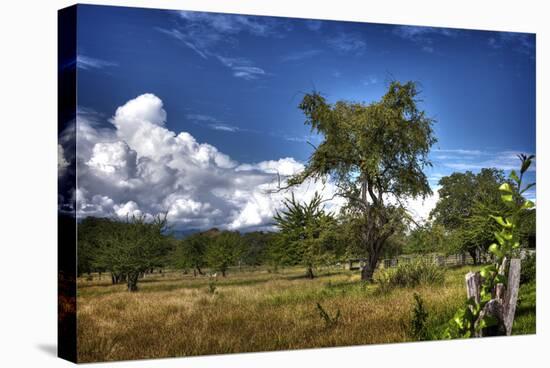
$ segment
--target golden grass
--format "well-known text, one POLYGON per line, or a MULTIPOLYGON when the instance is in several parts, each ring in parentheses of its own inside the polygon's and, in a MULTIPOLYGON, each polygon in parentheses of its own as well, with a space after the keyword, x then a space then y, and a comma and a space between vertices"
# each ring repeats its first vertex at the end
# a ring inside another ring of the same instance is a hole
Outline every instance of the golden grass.
POLYGON ((303 269, 295 268, 274 275, 264 270, 228 274, 227 278, 217 278, 215 293, 209 292, 209 278, 170 273, 149 275, 139 283, 140 291, 133 293, 126 292, 124 285, 110 285, 107 277, 94 281, 78 280, 78 357, 81 362, 136 359, 309 348, 408 341, 407 329, 414 292, 420 293, 430 314, 430 323, 435 328, 448 320, 465 298, 464 275, 469 268, 449 270, 444 285, 409 289, 396 289, 386 294, 378 293, 374 284, 366 286, 360 282, 358 273, 341 270, 327 270, 314 280, 302 278, 303 269), (332 316, 340 310, 341 318, 335 326, 326 327, 316 306, 317 301, 332 316))

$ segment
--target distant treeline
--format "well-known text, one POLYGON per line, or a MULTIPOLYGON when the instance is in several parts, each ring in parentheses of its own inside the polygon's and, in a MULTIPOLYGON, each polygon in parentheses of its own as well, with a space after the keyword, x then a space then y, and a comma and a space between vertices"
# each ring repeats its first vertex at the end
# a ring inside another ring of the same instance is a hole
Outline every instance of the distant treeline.
MULTIPOLYGON (((277 232, 266 232, 258 231, 243 233, 215 228, 179 239, 171 235, 166 216, 157 216, 153 219, 142 216, 129 217, 123 220, 89 217, 82 220, 78 226, 78 273, 110 272, 113 283, 127 282, 129 291, 137 291, 137 283, 140 276, 155 269, 172 268, 199 275, 205 274, 205 270, 225 276, 230 267, 267 265, 275 272, 278 267, 300 265, 305 268, 307 277, 313 278, 317 267, 346 261, 350 258, 362 258, 367 256, 361 244, 361 226, 365 226, 363 219, 355 213, 343 211, 336 215, 325 211, 322 205, 323 199, 316 193, 310 202, 299 202, 293 196, 283 202, 284 208, 274 216, 277 232)), ((382 253, 382 258, 389 258, 401 254, 422 254, 434 252, 453 254, 468 252, 475 262, 479 262, 479 255, 486 252, 494 237, 495 225, 489 216, 494 213, 506 213, 500 202, 499 186, 505 182, 501 171, 493 169, 484 169, 479 173, 455 173, 440 180, 439 200, 426 223, 413 225, 405 216, 400 227, 387 240, 382 253)), ((534 247, 536 235, 536 208, 522 211, 518 232, 522 247, 534 247)))

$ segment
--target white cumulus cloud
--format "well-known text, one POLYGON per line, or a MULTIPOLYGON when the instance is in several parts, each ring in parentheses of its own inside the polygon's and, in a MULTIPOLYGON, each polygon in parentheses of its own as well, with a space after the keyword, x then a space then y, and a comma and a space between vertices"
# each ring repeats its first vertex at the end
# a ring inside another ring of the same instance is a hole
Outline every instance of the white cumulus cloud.
MULTIPOLYGON (((288 177, 303 170, 304 165, 291 157, 252 163, 239 163, 210 144, 199 142, 188 132, 175 132, 166 128, 167 115, 161 99, 152 94, 143 94, 118 107, 110 120, 112 128, 98 128, 101 124, 86 114, 78 114, 76 131, 78 143, 77 161, 78 189, 76 193, 77 216, 111 216, 152 215, 166 213, 170 222, 177 228, 205 228, 216 227, 234 229, 257 228, 268 228, 272 226, 272 219, 277 210, 281 209, 284 198, 290 195, 290 191, 277 191, 280 185, 284 185, 288 177)), ((309 182, 292 189, 300 200, 309 200, 317 190, 328 198, 336 190, 329 184, 309 182)), ((342 202, 335 201, 326 204, 328 209, 336 211, 342 202)))
MULTIPOLYGON (((269 229, 273 227, 273 216, 283 208, 283 201, 291 195, 290 190, 278 190, 289 177, 302 171, 305 165, 291 157, 250 163, 237 162, 208 143, 199 143, 190 133, 170 131, 166 126, 167 116, 161 99, 152 94, 143 94, 120 106, 109 121, 113 125, 109 128, 102 127, 96 118, 84 113, 77 116, 76 122, 64 136, 77 135, 77 176, 78 188, 71 196, 75 199, 77 215, 81 218, 86 216, 121 217, 136 215, 152 216, 165 213, 175 229, 207 229, 213 227, 238 230, 253 229, 269 229)), ((343 198, 333 197, 338 189, 329 181, 325 182, 309 180, 291 190, 299 201, 309 201, 317 191, 327 200, 324 204, 327 210, 336 213, 344 203, 343 198)), ((435 202, 435 196, 423 203, 412 201, 409 205, 415 217, 425 217, 435 202)), ((58 149, 60 173, 67 162, 61 145, 58 149)), ((60 139, 61 144, 67 140, 60 139)))

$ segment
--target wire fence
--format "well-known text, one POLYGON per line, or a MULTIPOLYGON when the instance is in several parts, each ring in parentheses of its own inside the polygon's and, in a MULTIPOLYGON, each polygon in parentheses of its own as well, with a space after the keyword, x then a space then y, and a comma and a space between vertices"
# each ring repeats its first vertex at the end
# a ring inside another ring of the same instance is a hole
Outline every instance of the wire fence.
MULTIPOLYGON (((470 265, 474 265, 475 263, 474 259, 469 253, 461 253, 449 255, 445 255, 432 253, 433 254, 417 255, 403 255, 392 258, 384 259, 379 262, 378 268, 389 268, 396 267, 400 264, 413 262, 416 261, 423 261, 432 262, 441 267, 452 267, 470 265)), ((350 270, 360 270, 366 263, 366 259, 357 258, 355 259, 349 259, 347 267, 350 270)), ((490 253, 479 252, 477 256, 478 264, 485 264, 490 262, 494 259, 490 253)), ((535 249, 522 249, 520 252, 520 258, 523 259, 529 255, 537 254, 535 249)))

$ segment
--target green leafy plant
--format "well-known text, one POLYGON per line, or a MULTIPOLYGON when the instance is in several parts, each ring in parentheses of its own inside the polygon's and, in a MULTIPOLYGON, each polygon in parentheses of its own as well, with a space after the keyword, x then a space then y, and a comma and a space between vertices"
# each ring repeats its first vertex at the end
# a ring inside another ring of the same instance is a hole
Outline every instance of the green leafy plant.
POLYGON ((429 335, 426 323, 428 318, 428 313, 424 305, 424 302, 422 298, 417 292, 413 294, 414 301, 414 305, 411 314, 411 318, 409 328, 409 332, 411 336, 418 341, 429 340, 429 335))
POLYGON ((400 263, 397 267, 392 269, 382 270, 376 274, 375 279, 378 284, 379 291, 383 292, 388 291, 396 287, 415 287, 419 285, 431 285, 443 283, 445 278, 445 270, 433 262, 421 259, 406 263, 400 263))
POLYGON ((332 316, 322 307, 320 303, 317 303, 317 308, 321 317, 325 323, 325 327, 330 328, 335 326, 339 321, 341 317, 341 313, 339 308, 334 316, 332 316))
POLYGON ((494 232, 495 242, 489 246, 489 252, 494 256, 494 262, 482 268, 480 272, 481 280, 480 301, 476 301, 474 297, 469 298, 463 307, 459 309, 451 320, 444 334, 444 338, 466 338, 478 336, 481 330, 498 325, 498 319, 488 313, 482 314, 483 309, 494 296, 498 284, 506 285, 507 280, 506 273, 507 262, 511 258, 519 255, 520 241, 519 227, 522 213, 534 207, 534 203, 524 198, 523 194, 536 184, 532 183, 522 187, 523 176, 530 166, 534 155, 518 155, 521 161, 520 176, 513 169, 509 176, 509 181, 500 186, 501 198, 507 209, 504 213, 490 216, 499 226, 499 231, 494 232))
POLYGON ((536 280, 536 254, 528 254, 522 261, 521 273, 520 278, 520 284, 525 284, 536 280))
POLYGON ((215 281, 210 281, 208 285, 208 290, 207 290, 209 294, 215 294, 216 290, 217 290, 217 286, 215 281))

